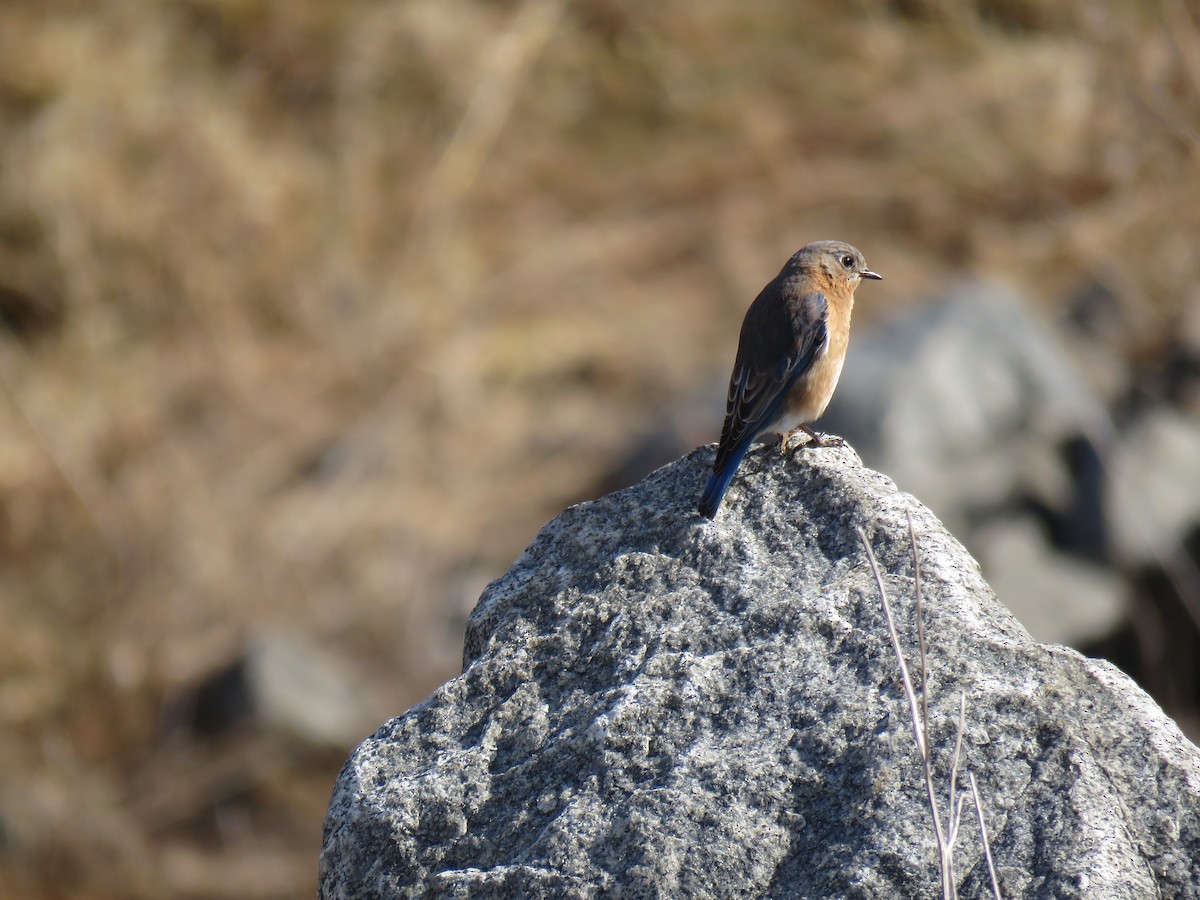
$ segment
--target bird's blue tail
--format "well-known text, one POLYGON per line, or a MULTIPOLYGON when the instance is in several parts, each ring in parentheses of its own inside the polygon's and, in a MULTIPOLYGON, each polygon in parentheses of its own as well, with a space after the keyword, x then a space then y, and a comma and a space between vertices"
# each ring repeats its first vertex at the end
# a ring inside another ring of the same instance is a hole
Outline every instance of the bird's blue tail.
POLYGON ((732 480, 742 460, 749 448, 751 441, 747 439, 739 443, 730 454, 721 469, 713 473, 707 484, 697 508, 699 513, 709 519, 713 519, 732 480))

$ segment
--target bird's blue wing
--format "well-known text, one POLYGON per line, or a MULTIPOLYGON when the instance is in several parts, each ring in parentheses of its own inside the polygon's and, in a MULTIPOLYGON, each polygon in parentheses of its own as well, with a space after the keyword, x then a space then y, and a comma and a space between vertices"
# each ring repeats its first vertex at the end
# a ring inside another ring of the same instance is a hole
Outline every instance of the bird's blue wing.
POLYGON ((797 306, 795 320, 788 322, 791 332, 788 343, 792 352, 778 353, 757 353, 755 347, 741 346, 729 387, 726 416, 713 470, 698 507, 700 513, 712 519, 743 457, 756 437, 766 431, 781 418, 783 404, 798 379, 808 370, 827 339, 826 321, 828 306, 824 293, 814 292, 804 296, 797 306))

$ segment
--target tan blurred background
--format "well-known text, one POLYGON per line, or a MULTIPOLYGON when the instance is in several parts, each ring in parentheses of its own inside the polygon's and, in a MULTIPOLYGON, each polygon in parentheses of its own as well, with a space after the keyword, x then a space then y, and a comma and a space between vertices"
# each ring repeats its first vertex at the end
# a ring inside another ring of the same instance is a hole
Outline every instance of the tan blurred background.
POLYGON ((463 620, 485 582, 501 574, 546 519, 630 473, 629 453, 672 422, 679 451, 716 436, 738 326, 747 302, 798 245, 824 237, 854 242, 887 280, 860 293, 858 322, 869 322, 966 272, 1005 278, 1053 308, 1096 277, 1114 287, 1142 324, 1119 336, 1124 363, 1154 367, 1165 330, 1200 294, 1200 11, 1195 3, 1070 0, 763 0, 523 0, 63 2, 4 0, 0 12, 0 494, 0 896, 46 898, 311 896, 323 814, 338 768, 355 741, 459 671, 463 620), (201 733, 187 724, 195 689, 264 633, 320 649, 361 706, 360 731, 324 742, 256 724, 201 733))

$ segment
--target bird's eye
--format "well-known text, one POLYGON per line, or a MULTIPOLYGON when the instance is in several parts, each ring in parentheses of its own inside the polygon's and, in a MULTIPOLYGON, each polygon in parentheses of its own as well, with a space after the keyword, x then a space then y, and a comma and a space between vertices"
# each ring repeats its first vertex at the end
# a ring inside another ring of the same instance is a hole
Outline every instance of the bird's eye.
POLYGON ((841 257, 841 262, 845 268, 850 269, 854 268, 855 260, 852 255, 847 254, 841 257))

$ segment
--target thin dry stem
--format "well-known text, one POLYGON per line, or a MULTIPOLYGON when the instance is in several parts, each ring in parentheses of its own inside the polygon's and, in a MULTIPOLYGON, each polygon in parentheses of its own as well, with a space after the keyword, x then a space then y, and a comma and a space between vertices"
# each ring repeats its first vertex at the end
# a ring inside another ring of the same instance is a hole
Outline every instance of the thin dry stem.
POLYGON ((1001 894, 990 850, 990 840, 987 832, 982 804, 973 773, 969 771, 967 775, 970 788, 973 799, 980 831, 980 836, 993 893, 995 900, 1002 900, 1001 894))
MULTIPOLYGON (((952 757, 948 796, 949 800, 948 810, 955 810, 956 798, 961 801, 961 797, 958 793, 958 776, 963 734, 965 730, 965 713, 966 705, 965 692, 960 692, 960 706, 956 732, 956 741, 952 757)), ((956 841, 961 815, 961 802, 959 802, 959 809, 951 819, 947 843, 951 849, 956 841)))
MULTIPOLYGON (((914 589, 919 651, 921 696, 919 701, 901 648, 893 614, 878 564, 865 532, 860 526, 857 530, 873 574, 909 708, 913 731, 921 759, 929 809, 934 827, 938 853, 943 900, 957 898, 952 851, 959 835, 966 795, 958 786, 963 739, 966 729, 966 691, 960 692, 955 742, 952 754, 948 789, 947 826, 943 833, 933 777, 928 723, 926 650, 918 546, 910 512, 907 517, 914 570, 914 589)), ((995 896, 1000 897, 973 773, 967 773, 981 829, 981 837, 995 896)))
MULTIPOLYGON (((918 703, 909 671, 900 645, 897 631, 880 570, 865 531, 859 526, 858 533, 874 576, 893 649, 901 675, 902 684, 909 707, 914 736, 921 757, 923 774, 929 807, 933 822, 939 858, 939 867, 944 900, 952 900, 956 896, 954 883, 952 859, 949 847, 944 839, 937 804, 932 769, 930 747, 927 734, 922 727, 922 710, 918 703)), ((953 815, 953 804, 947 813, 953 815)))
POLYGON ((112 560, 119 574, 124 562, 120 541, 109 525, 112 518, 107 511, 109 505, 104 500, 96 479, 61 446, 51 430, 31 408, 9 376, 7 366, 0 366, 0 393, 5 396, 54 471, 94 528, 96 533, 110 552, 112 560))
POLYGON ((923 594, 921 586, 920 563, 919 551, 912 519, 911 510, 906 510, 906 517, 914 570, 914 598, 917 620, 918 643, 920 658, 921 682, 921 704, 922 720, 925 734, 929 734, 927 692, 927 665, 923 607, 923 594))
POLYGON ((480 174, 508 119, 532 64, 555 30, 563 5, 559 0, 527 0, 517 11, 508 27, 497 35, 484 59, 475 90, 453 134, 429 177, 425 225, 436 233, 451 225, 464 198, 480 174))
POLYGON ((927 743, 922 729, 918 703, 912 684, 912 680, 899 643, 898 635, 878 564, 864 530, 860 526, 857 531, 868 558, 878 590, 893 649, 900 670, 902 683, 910 710, 914 734, 918 749, 923 761, 928 762, 927 743))

